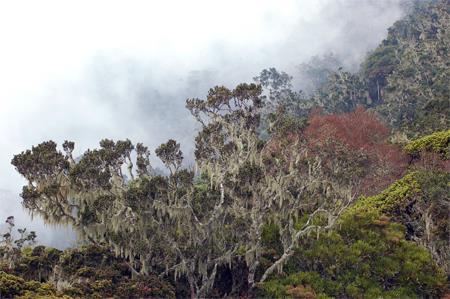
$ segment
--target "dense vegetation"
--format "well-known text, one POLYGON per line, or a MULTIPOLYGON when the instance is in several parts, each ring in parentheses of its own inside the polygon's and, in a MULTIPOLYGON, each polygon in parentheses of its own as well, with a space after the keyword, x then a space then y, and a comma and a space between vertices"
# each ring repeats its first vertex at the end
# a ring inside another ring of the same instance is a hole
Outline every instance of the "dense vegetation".
POLYGON ((338 229, 315 240, 306 240, 298 246, 298 252, 292 261, 286 277, 268 282, 263 286, 269 296, 281 297, 291 295, 307 297, 307 293, 315 294, 321 297, 356 297, 367 296, 371 298, 394 298, 437 297, 446 283, 445 267, 448 274, 449 256, 448 203, 450 174, 446 172, 415 171, 410 173, 381 193, 371 197, 361 197, 343 216, 338 229), (434 262, 432 255, 441 267, 434 262))
POLYGON ((233 89, 219 86, 212 88, 204 99, 187 99, 186 106, 200 126, 195 142, 195 169, 184 167, 180 145, 174 139, 162 144, 154 151, 166 167, 166 175, 158 174, 150 164, 150 151, 145 145, 127 140, 101 140, 99 148, 87 150, 81 157, 73 157, 75 142, 65 141, 60 150, 54 141, 44 142, 13 157, 12 164, 29 183, 22 188, 23 206, 33 214, 40 215, 49 223, 70 224, 79 232, 87 246, 62 251, 35 245, 36 234, 20 228, 18 238, 14 238, 14 217, 8 218, 9 232, 3 236, 0 246, 0 296, 8 298, 127 298, 182 297, 381 298, 438 298, 446 292, 450 273, 450 130, 449 67, 450 5, 445 0, 417 4, 409 15, 392 26, 386 39, 365 60, 359 73, 354 74, 337 67, 338 59, 333 56, 318 57, 310 64, 303 64, 300 69, 312 78, 305 93, 293 90, 292 76, 272 68, 255 77, 256 84, 240 84, 233 89))
POLYGON ((0 290, 3 297, 32 298, 102 298, 115 296, 119 298, 139 298, 156 297, 175 298, 174 288, 171 284, 152 275, 133 278, 126 261, 116 257, 110 251, 103 247, 91 245, 76 249, 70 249, 63 252, 56 249, 40 246, 25 248, 13 267, 2 266, 0 290))
POLYGON ((358 74, 352 74, 343 70, 331 73, 328 81, 319 87, 319 91, 315 97, 315 102, 329 111, 350 111, 358 104, 375 109, 389 125, 411 137, 416 137, 436 131, 449 129, 450 123, 448 109, 449 81, 450 75, 448 58, 450 54, 449 11, 449 1, 418 1, 412 13, 389 28, 387 37, 363 62, 361 70, 358 74))

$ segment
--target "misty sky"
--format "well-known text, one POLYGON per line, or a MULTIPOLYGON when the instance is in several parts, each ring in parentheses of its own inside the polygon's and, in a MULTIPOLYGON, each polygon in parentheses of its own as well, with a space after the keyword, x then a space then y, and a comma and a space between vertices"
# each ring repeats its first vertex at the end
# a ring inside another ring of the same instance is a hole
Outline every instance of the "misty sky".
POLYGON ((315 55, 333 52, 342 58, 346 68, 356 68, 368 51, 373 48, 386 36, 388 27, 402 16, 401 0, 322 0, 272 1, 255 0, 223 1, 70 1, 16 1, 0 2, 0 189, 11 195, 0 198, 0 218, 9 213, 21 214, 19 199, 14 200, 24 182, 9 163, 13 155, 43 141, 51 139, 59 143, 67 139, 76 141, 76 154, 80 154, 88 147, 95 147, 102 138, 129 138, 135 142, 143 141, 152 149, 169 138, 178 139, 188 157, 191 152, 195 126, 184 105, 186 98, 204 96, 210 87, 221 84, 231 87, 240 82, 248 82, 264 68, 273 67, 293 73, 297 65, 315 55))

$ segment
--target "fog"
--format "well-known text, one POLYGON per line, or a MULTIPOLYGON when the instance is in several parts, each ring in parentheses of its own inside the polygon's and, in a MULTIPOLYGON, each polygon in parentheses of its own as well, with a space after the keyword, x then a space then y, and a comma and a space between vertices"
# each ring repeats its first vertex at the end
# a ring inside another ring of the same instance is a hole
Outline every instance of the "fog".
POLYGON ((367 52, 374 48, 387 34, 387 28, 403 15, 402 0, 309 0, 287 1, 78 1, 70 3, 61 1, 5 2, 0 3, 0 34, 2 45, 0 49, 0 184, 0 216, 15 215, 21 226, 29 226, 38 231, 38 242, 58 247, 72 245, 73 237, 67 229, 46 227, 40 219, 32 220, 20 205, 19 192, 24 182, 10 164, 12 156, 43 141, 51 139, 59 143, 67 139, 76 141, 76 156, 90 147, 95 147, 102 138, 129 138, 135 142, 144 142, 152 149, 169 138, 179 141, 186 156, 191 157, 196 126, 184 106, 187 97, 203 97, 211 86, 224 85, 231 88, 237 83, 250 81, 264 68, 273 67, 295 74, 296 66, 316 55, 333 52, 340 58, 347 69, 356 70, 367 52))

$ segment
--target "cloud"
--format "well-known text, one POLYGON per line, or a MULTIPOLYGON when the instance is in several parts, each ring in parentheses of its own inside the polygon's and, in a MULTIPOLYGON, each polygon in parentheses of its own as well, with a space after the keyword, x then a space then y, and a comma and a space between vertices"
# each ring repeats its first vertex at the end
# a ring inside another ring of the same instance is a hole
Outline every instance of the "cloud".
POLYGON ((70 227, 56 226, 46 225, 43 220, 37 217, 36 216, 33 220, 28 213, 22 209, 20 202, 20 197, 12 192, 7 190, 0 189, 0 206, 2 207, 0 210, 0 234, 2 235, 8 231, 9 225, 7 225, 5 221, 7 217, 14 216, 15 220, 15 226, 13 229, 13 235, 15 239, 19 236, 17 229, 26 228, 27 232, 33 231, 37 231, 37 238, 36 240, 38 244, 62 248, 68 247, 77 243, 75 234, 70 227))
POLYGON ((261 69, 274 66, 289 72, 295 72, 295 66, 315 55, 333 51, 342 59, 347 67, 355 69, 368 50, 374 48, 387 33, 387 28, 402 15, 401 0, 367 0, 237 1, 79 1, 71 3, 45 0, 32 2, 13 1, 0 3, 0 35, 3 41, 0 56, 0 137, 0 186, 18 194, 23 181, 10 164, 13 155, 42 141, 52 139, 59 143, 67 139, 75 141, 77 145, 75 154, 80 154, 89 147, 95 147, 102 138, 129 138, 136 142, 143 141, 153 149, 169 138, 178 139, 187 156, 192 157, 195 124, 184 106, 187 97, 204 97, 210 87, 221 84, 231 87, 240 82, 250 81, 261 69))

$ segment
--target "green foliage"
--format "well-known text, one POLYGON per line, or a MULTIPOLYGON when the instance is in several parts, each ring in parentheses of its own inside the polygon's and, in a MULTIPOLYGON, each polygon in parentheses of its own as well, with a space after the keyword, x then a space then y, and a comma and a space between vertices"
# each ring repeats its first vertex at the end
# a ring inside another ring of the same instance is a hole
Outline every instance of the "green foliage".
MULTIPOLYGON (((22 189, 25 206, 33 212, 41 214, 50 222, 71 223, 87 240, 105 244, 119 256, 126 259, 133 274, 148 275, 155 271, 162 276, 187 279, 191 292, 200 296, 206 296, 213 286, 219 267, 230 266, 236 258, 243 258, 248 268, 247 282, 252 288, 256 279, 264 279, 274 268, 268 267, 264 275, 255 276, 259 263, 263 262, 262 241, 263 225, 270 218, 280 226, 280 238, 285 241, 284 251, 291 251, 297 238, 314 227, 322 226, 328 229, 336 222, 305 222, 306 230, 299 235, 289 227, 302 213, 312 214, 321 200, 319 213, 328 213, 334 217, 351 198, 350 186, 337 186, 337 179, 322 171, 320 158, 313 159, 304 151, 298 151, 299 142, 287 142, 289 146, 283 149, 284 161, 269 158, 265 147, 269 141, 261 140, 258 130, 265 102, 262 86, 254 84, 241 84, 232 90, 218 86, 210 90, 205 100, 193 99, 186 100, 186 106, 202 127, 196 139, 196 165, 207 179, 194 180, 194 172, 181 168, 183 157, 179 143, 172 139, 157 148, 156 154, 170 171, 169 176, 158 176, 141 169, 148 168, 148 150, 141 145, 134 146, 129 140, 117 141, 103 139, 99 149, 88 150, 76 161, 70 156, 75 144, 68 142, 63 143, 64 154, 56 150, 54 142, 47 142, 15 156, 13 162, 19 172, 31 181, 22 189), (56 156, 67 168, 52 167, 42 181, 40 169, 54 163, 35 156, 43 153, 51 159, 56 156), (28 159, 42 165, 29 165, 28 159), (124 175, 125 166, 129 173, 124 175), (338 202, 330 198, 340 198, 338 202)), ((111 258, 94 248, 87 251, 82 248, 63 253, 61 257, 62 278, 82 277, 96 280, 101 285, 102 276, 118 280, 113 273, 98 273, 111 258)), ((74 286, 73 292, 88 295, 91 282, 74 286)), ((280 263, 285 263, 285 254, 279 254, 280 263)), ((292 122, 288 122, 285 127, 297 122, 291 114, 292 122)), ((273 255, 268 260, 272 263, 277 262, 273 255)), ((107 269, 117 274, 116 269, 107 269)))
POLYGON ((264 225, 262 232, 262 244, 265 248, 269 248, 274 250, 280 254, 282 250, 280 242, 280 236, 279 229, 277 225, 273 223, 269 223, 264 225))
POLYGON ((40 298, 71 298, 58 293, 53 285, 48 283, 40 283, 36 281, 26 281, 22 278, 17 276, 0 271, 0 298, 19 298, 23 299, 40 298))
POLYGON ((271 298, 284 298, 288 297, 299 298, 330 298, 325 293, 328 286, 326 281, 316 272, 300 272, 288 276, 285 278, 273 280, 267 282, 262 285, 262 289, 265 291, 261 295, 271 298), (304 294, 299 294, 297 291, 297 296, 293 296, 292 292, 293 288, 299 290, 300 286, 302 289, 304 294), (315 296, 308 296, 308 293, 313 293, 315 296), (310 287, 313 291, 311 292, 310 287))
POLYGON ((306 298, 312 293, 316 296, 345 297, 393 298, 438 297, 446 288, 446 273, 436 263, 446 266, 448 231, 448 213, 441 211, 446 207, 433 208, 436 203, 448 197, 448 185, 450 174, 439 172, 422 172, 416 171, 408 174, 378 195, 359 199, 355 205, 345 212, 337 230, 320 236, 319 240, 305 239, 301 242, 289 264, 285 268, 285 273, 289 276, 282 278, 275 277, 261 285, 262 295, 275 298, 302 296, 306 298), (430 238, 429 248, 444 256, 440 260, 438 256, 432 256, 425 248, 407 240, 412 239, 411 233, 419 237, 418 232, 412 229, 411 223, 421 223, 421 209, 430 208, 430 213, 434 214, 434 222, 428 225, 437 229, 430 238), (416 215, 407 211, 419 210, 416 215), (439 244, 438 240, 443 240, 444 244, 439 244))
POLYGON ((389 45, 383 44, 379 48, 375 49, 371 54, 365 61, 363 67, 364 67, 365 75, 371 78, 381 77, 385 77, 392 72, 395 68, 399 61, 395 54, 396 54, 396 47, 393 45, 389 45))
POLYGON ((450 250, 448 243, 450 236, 448 205, 450 201, 450 173, 439 171, 416 171, 408 174, 403 178, 394 183, 390 187, 380 194, 375 196, 360 198, 356 204, 344 215, 344 218, 352 215, 356 213, 372 213, 378 216, 385 214, 402 224, 407 228, 407 238, 411 240, 415 240, 424 245, 432 254, 437 263, 450 273, 450 250))
POLYGON ((25 284, 25 291, 21 296, 17 297, 21 299, 42 298, 71 298, 61 293, 57 292, 56 288, 50 283, 43 283, 39 284, 35 282, 31 281, 27 281, 25 284))
POLYGON ((22 293, 25 287, 25 281, 21 278, 1 271, 0 274, 0 293, 2 297, 11 298, 22 293))
POLYGON ((10 269, 16 265, 21 255, 21 251, 24 245, 34 245, 37 235, 33 230, 29 233, 26 232, 26 228, 16 229, 19 234, 19 238, 14 238, 13 229, 15 227, 14 220, 14 216, 9 216, 6 220, 7 228, 6 232, 0 236, 0 269, 10 269))
POLYGON ((31 180, 31 177, 37 175, 36 180, 45 180, 48 176, 57 171, 63 171, 68 169, 69 164, 62 154, 56 150, 56 143, 52 141, 44 142, 23 153, 14 157, 11 162, 16 167, 17 171, 23 175, 26 179, 31 180))
POLYGON ((114 282, 119 279, 123 275, 128 275, 128 269, 123 260, 117 258, 108 250, 104 247, 91 245, 92 246, 84 246, 80 248, 69 249, 63 252, 61 256, 58 264, 62 271, 61 275, 65 277, 77 276, 84 277, 93 277, 96 279, 109 279, 114 282))
POLYGON ((413 157, 419 157, 421 153, 426 152, 433 152, 441 155, 443 159, 450 159, 450 129, 446 131, 441 131, 430 134, 412 141, 405 146, 405 151, 413 157))
POLYGON ((109 250, 100 246, 85 246, 74 249, 69 249, 63 252, 52 248, 46 248, 41 245, 34 248, 24 248, 16 266, 8 271, 12 273, 0 272, 0 295, 4 298, 99 298, 109 297, 114 298, 175 298, 175 291, 171 284, 160 279, 153 274, 133 278, 127 264, 123 259, 115 257, 109 250), (56 292, 56 283, 62 283, 61 291, 56 292))
POLYGON ((302 131, 306 127, 307 123, 307 117, 299 117, 294 115, 290 115, 286 113, 286 109, 284 107, 280 107, 277 111, 268 115, 267 119, 268 123, 268 132, 272 134, 282 134, 297 133, 302 131))
POLYGON ((53 248, 46 248, 43 246, 37 246, 33 248, 29 247, 23 249, 20 258, 17 263, 14 269, 15 273, 28 280, 35 280, 40 282, 48 280, 53 271, 53 267, 59 262, 61 251, 53 248))
POLYGON ((287 270, 289 275, 285 278, 274 279, 262 285, 265 295, 274 298, 288 297, 303 298, 292 296, 292 290, 299 287, 305 291, 310 287, 318 297, 348 297, 391 298, 406 297, 410 298, 427 296, 436 297, 446 288, 446 276, 443 270, 437 267, 429 253, 424 249, 404 239, 404 226, 391 222, 385 217, 378 218, 373 214, 354 214, 352 218, 346 218, 338 231, 323 235, 317 240, 306 240, 300 245, 287 270))
POLYGON ((155 151, 156 154, 169 169, 173 172, 181 166, 181 163, 183 159, 182 151, 181 153, 180 149, 180 144, 178 143, 174 140, 170 139, 167 143, 161 144, 155 151))
POLYGON ((345 218, 348 214, 351 218, 354 214, 366 212, 378 215, 392 211, 398 206, 410 200, 420 192, 420 185, 417 180, 418 172, 413 172, 406 175, 401 179, 395 182, 384 191, 381 194, 370 197, 363 197, 358 200, 355 205, 353 205, 343 217, 345 218))
POLYGON ((145 276, 131 277, 131 273, 125 260, 116 257, 105 247, 91 245, 73 249, 66 250, 61 256, 58 266, 60 270, 58 274, 60 280, 75 282, 63 292, 74 297, 93 298, 102 298, 106 297, 123 298, 147 298, 151 297, 162 298, 174 298, 175 292, 172 286, 168 283, 161 280, 152 274, 145 276))

